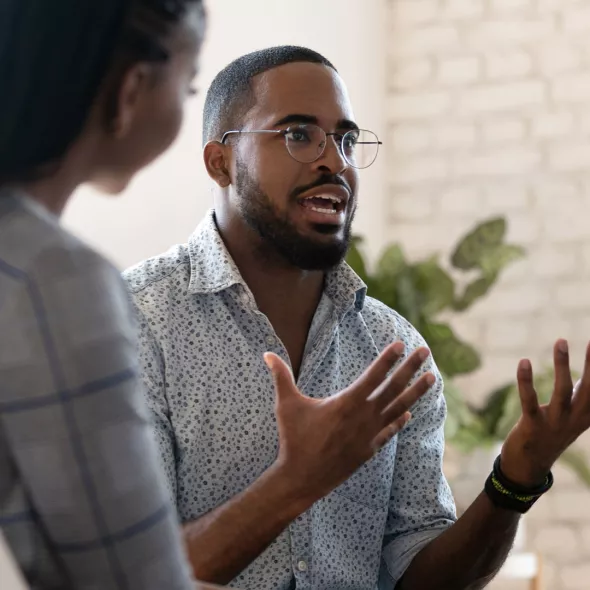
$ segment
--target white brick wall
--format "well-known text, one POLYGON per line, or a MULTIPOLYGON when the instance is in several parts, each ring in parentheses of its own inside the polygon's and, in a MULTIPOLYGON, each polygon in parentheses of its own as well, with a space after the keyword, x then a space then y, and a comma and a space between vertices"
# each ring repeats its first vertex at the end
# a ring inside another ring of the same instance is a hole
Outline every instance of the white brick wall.
POLYGON ((543 106, 546 102, 547 93, 545 84, 538 80, 521 80, 511 83, 489 84, 485 82, 470 90, 461 93, 459 97, 459 105, 457 115, 475 117, 482 113, 507 111, 512 112, 538 106, 543 106))
MULTIPOLYGON (((576 369, 580 370, 585 342, 590 339, 590 54, 590 0, 389 0, 388 60, 389 64, 387 164, 389 192, 388 215, 391 239, 401 241, 410 257, 424 257, 435 251, 448 254, 458 238, 477 221, 502 212, 508 218, 510 239, 526 246, 529 256, 506 273, 492 295, 464 315, 452 319, 458 334, 480 346, 485 362, 480 371, 459 381, 473 401, 481 400, 492 388, 512 378, 519 358, 527 356, 539 367, 551 362, 551 346, 558 336, 570 339, 576 369)), ((527 516, 529 545, 545 556, 546 589, 571 590, 590 588, 590 493, 566 470, 556 469, 556 489, 527 516)), ((590 452, 590 435, 581 438, 581 446, 590 452)))

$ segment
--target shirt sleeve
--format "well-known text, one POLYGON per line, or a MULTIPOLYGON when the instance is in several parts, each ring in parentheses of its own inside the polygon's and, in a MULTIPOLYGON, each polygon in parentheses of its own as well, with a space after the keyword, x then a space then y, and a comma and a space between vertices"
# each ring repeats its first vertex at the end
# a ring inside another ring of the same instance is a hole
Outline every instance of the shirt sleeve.
MULTIPOLYGON (((380 590, 393 589, 415 556, 429 543, 456 521, 456 511, 452 494, 442 470, 444 447, 444 424, 446 416, 446 405, 443 393, 443 380, 434 362, 430 359, 422 371, 431 371, 436 377, 436 383, 412 410, 413 417, 407 427, 399 434, 391 496, 385 534, 380 575, 380 590)), ((409 327, 413 338, 408 352, 426 344, 413 327, 409 327)))
POLYGON ((183 550, 177 518, 165 489, 137 371, 137 351, 128 294, 117 270, 89 249, 69 246, 47 248, 30 267, 14 276, 15 287, 4 304, 9 310, 5 336, 11 340, 11 350, 0 364, 5 385, 4 411, 0 414, 7 441, 39 526, 74 588, 83 590, 108 589, 144 590, 165 588, 183 590, 194 587, 183 550))
POLYGON ((165 367, 162 352, 154 336, 147 318, 139 307, 135 305, 135 314, 139 339, 139 354, 141 379, 148 409, 150 413, 150 419, 158 449, 159 460, 165 475, 165 480, 169 495, 173 503, 176 504, 177 492, 176 447, 175 435, 170 416, 168 401, 166 395, 165 367))

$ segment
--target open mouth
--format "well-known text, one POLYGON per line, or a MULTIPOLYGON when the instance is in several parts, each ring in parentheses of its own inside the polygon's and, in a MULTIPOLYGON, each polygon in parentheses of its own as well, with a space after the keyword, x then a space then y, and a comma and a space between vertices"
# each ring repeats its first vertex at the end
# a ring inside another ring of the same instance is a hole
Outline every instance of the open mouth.
POLYGON ((345 199, 334 195, 329 195, 315 195, 303 198, 299 201, 302 207, 323 215, 337 215, 345 211, 346 205, 345 199))

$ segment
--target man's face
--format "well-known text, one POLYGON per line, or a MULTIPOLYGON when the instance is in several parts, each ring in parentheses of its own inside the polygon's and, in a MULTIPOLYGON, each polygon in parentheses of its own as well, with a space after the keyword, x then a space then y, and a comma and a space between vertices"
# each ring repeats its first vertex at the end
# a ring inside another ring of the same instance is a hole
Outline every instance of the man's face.
MULTIPOLYGON (((235 192, 232 196, 232 207, 236 206, 240 216, 262 239, 262 248, 278 253, 293 266, 307 270, 325 270, 338 264, 346 254, 350 239, 350 230, 356 207, 358 172, 349 166, 338 147, 338 137, 328 136, 325 151, 315 162, 301 163, 289 155, 283 134, 244 134, 234 141, 235 192)), ((257 104, 245 117, 241 130, 284 130, 300 124, 315 124, 328 133, 344 134, 355 127, 352 111, 344 84, 334 71, 321 65, 306 63, 293 63, 276 68, 255 78, 253 87, 257 104)))

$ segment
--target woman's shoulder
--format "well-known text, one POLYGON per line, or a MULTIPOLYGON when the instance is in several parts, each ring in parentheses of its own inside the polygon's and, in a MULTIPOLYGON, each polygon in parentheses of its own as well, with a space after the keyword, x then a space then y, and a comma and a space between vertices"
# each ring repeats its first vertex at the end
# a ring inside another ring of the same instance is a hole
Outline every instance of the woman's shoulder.
POLYGON ((92 248, 60 225, 57 218, 33 201, 16 196, 12 198, 4 198, 0 200, 0 274, 10 275, 15 279, 42 282, 48 280, 55 281, 68 276, 89 276, 95 273, 105 276, 116 282, 120 282, 119 273, 111 263, 92 248))

